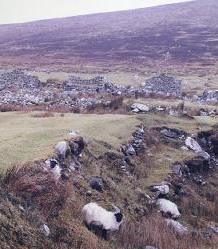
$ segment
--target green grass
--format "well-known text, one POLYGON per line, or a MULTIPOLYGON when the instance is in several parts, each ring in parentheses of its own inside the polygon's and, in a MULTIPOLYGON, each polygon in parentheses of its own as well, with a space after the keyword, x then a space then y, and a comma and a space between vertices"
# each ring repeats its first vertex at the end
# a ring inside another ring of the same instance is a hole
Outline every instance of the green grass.
POLYGON ((135 130, 135 126, 141 122, 137 120, 136 116, 112 115, 93 115, 71 114, 66 114, 61 118, 59 114, 55 114, 55 117, 43 118, 39 118, 31 117, 31 113, 9 112, 11 113, 0 113, 0 138, 1 142, 0 147, 0 152, 1 170, 4 170, 15 164, 22 164, 34 160, 43 159, 52 154, 54 145, 59 141, 67 137, 67 135, 71 129, 78 131, 87 140, 94 152, 101 153, 105 151, 104 146, 99 141, 107 143, 115 149, 118 149, 121 143, 127 141, 131 134, 135 130))

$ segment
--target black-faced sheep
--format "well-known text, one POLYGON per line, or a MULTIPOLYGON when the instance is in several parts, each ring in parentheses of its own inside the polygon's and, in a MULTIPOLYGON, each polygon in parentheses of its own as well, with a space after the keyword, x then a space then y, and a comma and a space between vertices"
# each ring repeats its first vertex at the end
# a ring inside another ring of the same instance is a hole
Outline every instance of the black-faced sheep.
POLYGON ((45 168, 43 168, 47 171, 51 172, 53 175, 55 182, 57 183, 61 176, 61 169, 59 164, 57 160, 55 159, 47 159, 45 162, 45 168))
POLYGON ((96 231, 101 231, 101 234, 104 239, 108 239, 109 232, 111 232, 119 230, 119 228, 123 220, 123 215, 120 210, 120 209, 114 206, 115 207, 115 211, 114 212, 108 211, 100 206, 96 203, 89 203, 84 206, 82 210, 82 214, 84 215, 84 220, 88 228, 88 229, 96 231))

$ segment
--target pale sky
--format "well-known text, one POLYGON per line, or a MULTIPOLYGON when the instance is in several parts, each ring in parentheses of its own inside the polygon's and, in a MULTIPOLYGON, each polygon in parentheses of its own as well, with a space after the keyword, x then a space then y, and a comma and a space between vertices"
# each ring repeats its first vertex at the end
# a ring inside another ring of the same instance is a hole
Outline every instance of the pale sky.
POLYGON ((0 24, 12 23, 25 22, 36 20, 47 19, 52 18, 72 16, 84 14, 104 12, 131 9, 141 8, 153 6, 173 3, 184 2, 189 0, 0 0, 0 24))

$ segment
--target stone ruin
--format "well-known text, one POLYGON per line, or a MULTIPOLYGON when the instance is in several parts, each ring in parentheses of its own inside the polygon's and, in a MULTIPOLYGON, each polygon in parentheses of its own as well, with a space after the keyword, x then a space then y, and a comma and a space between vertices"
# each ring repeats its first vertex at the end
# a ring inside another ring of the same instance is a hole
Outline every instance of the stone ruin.
POLYGON ((117 95, 119 95, 120 92, 121 94, 120 87, 108 81, 106 81, 104 77, 100 76, 95 77, 90 79, 83 79, 79 77, 71 76, 68 81, 65 81, 64 84, 64 90, 67 91, 80 91, 88 93, 111 93, 117 95))
POLYGON ((3 90, 7 88, 17 88, 15 87, 23 88, 34 89, 40 87, 41 82, 40 81, 37 76, 32 76, 27 74, 26 75, 24 71, 17 69, 16 70, 0 73, 0 90, 3 90))
POLYGON ((170 96, 180 97, 182 93, 182 81, 180 80, 176 80, 174 77, 166 75, 167 74, 160 74, 159 76, 153 77, 147 80, 145 84, 144 89, 148 91, 149 92, 154 93, 159 95, 170 96))
POLYGON ((202 95, 203 96, 199 96, 199 100, 202 102, 205 102, 214 104, 218 104, 218 90, 205 90, 202 95))

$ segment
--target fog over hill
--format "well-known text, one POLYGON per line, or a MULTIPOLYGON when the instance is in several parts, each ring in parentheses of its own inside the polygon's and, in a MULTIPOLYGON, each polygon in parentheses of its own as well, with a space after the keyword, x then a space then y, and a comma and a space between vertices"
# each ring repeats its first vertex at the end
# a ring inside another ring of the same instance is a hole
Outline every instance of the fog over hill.
POLYGON ((167 60, 169 64, 175 65, 188 64, 186 63, 214 64, 218 57, 218 41, 217 37, 218 29, 218 2, 215 0, 201 0, 195 1, 149 8, 125 11, 64 18, 47 20, 21 24, 0 25, 0 65, 16 64, 34 65, 38 66, 43 65, 76 65, 80 64, 87 65, 98 65, 112 67, 132 68, 152 65, 161 61, 167 60))

